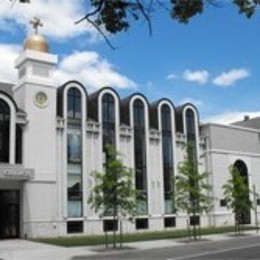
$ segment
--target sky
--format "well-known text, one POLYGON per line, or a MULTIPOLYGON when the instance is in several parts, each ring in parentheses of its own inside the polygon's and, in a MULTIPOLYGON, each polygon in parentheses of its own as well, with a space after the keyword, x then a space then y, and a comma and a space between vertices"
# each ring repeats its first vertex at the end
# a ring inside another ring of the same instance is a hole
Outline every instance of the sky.
POLYGON ((260 10, 250 19, 244 18, 230 1, 222 1, 222 6, 217 8, 208 5, 203 14, 197 16, 185 25, 172 20, 167 12, 162 10, 155 13, 152 18, 153 33, 150 37, 147 25, 144 21, 134 22, 128 32, 107 36, 116 49, 111 49, 93 27, 85 23, 74 25, 76 21, 89 11, 85 0, 32 0, 30 5, 17 2, 13 4, 7 0, 0 0, 0 81, 15 83, 17 78, 17 73, 14 67, 14 61, 22 50, 23 43, 27 36, 32 34, 32 29, 29 21, 35 16, 40 17, 44 25, 40 30, 49 43, 51 53, 58 55, 59 62, 55 72, 55 79, 57 86, 69 80, 78 80, 85 86, 89 94, 105 86, 114 87, 122 98, 136 92, 144 94, 151 103, 161 98, 169 98, 177 106, 190 101, 198 108, 202 122, 228 123, 241 120, 247 115, 251 117, 260 116, 260 10))

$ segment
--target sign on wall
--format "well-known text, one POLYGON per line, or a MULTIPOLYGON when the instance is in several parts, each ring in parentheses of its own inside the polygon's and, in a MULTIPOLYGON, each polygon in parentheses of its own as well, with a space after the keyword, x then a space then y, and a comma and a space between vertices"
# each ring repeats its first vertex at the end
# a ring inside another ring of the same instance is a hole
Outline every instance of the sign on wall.
POLYGON ((34 176, 34 170, 32 169, 26 169, 20 166, 12 165, 0 165, 0 179, 17 180, 28 180, 33 178, 34 176))

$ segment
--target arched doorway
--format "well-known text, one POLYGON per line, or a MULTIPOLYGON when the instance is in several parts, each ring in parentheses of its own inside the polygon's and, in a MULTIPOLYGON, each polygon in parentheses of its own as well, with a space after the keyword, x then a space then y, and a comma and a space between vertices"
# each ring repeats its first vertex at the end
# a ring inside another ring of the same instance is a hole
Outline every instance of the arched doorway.
MULTIPOLYGON (((241 160, 237 160, 234 164, 234 166, 239 172, 242 177, 243 177, 246 184, 249 188, 248 171, 246 164, 241 160)), ((240 220, 241 224, 251 224, 251 218, 250 209, 244 211, 241 216, 240 220)), ((249 193, 246 195, 248 200, 249 202, 249 193)), ((237 221, 238 217, 236 216, 235 216, 237 221)))

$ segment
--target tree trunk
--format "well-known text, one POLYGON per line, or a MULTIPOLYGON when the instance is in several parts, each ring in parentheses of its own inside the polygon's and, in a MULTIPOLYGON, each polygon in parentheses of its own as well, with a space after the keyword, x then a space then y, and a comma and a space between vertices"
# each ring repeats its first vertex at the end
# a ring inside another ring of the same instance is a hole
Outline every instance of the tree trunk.
POLYGON ((113 210, 113 248, 116 248, 116 208, 114 205, 113 210))
POLYGON ((123 240, 123 234, 122 221, 122 216, 120 219, 120 248, 122 248, 123 240))

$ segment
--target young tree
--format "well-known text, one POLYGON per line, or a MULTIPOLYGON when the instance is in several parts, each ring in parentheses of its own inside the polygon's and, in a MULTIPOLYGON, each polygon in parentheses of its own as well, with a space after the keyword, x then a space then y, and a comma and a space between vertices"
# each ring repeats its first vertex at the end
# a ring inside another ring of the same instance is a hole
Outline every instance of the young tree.
POLYGON ((240 233, 241 227, 241 225, 243 221, 242 217, 243 217, 244 212, 249 212, 252 207, 252 203, 249 197, 250 190, 249 189, 246 181, 244 177, 242 176, 241 175, 239 171, 235 166, 231 165, 229 168, 230 179, 228 179, 226 183, 222 186, 222 188, 224 192, 224 198, 229 209, 232 209, 232 211, 235 215, 235 221, 236 231, 237 229, 239 234, 240 233))
MULTIPOLYGON (((133 179, 134 179, 133 171, 123 165, 122 161, 118 158, 118 154, 112 146, 106 146, 106 163, 104 168, 104 172, 94 172, 93 175, 95 179, 95 185, 92 190, 88 201, 95 210, 97 212, 99 212, 101 217, 109 215, 113 217, 114 223, 120 218, 126 216, 131 217, 135 215, 136 209, 136 197, 137 193, 134 187, 133 179)), ((116 237, 115 226, 114 224, 113 241, 113 245, 115 249, 116 246, 116 237)))
MULTIPOLYGON (((173 194, 177 211, 181 211, 186 212, 189 218, 195 221, 200 215, 204 213, 208 213, 212 208, 213 204, 213 199, 209 194, 212 188, 208 183, 208 175, 206 172, 200 173, 198 169, 198 163, 194 155, 195 151, 192 144, 188 144, 186 147, 186 155, 183 161, 179 164, 178 169, 178 173, 174 179, 175 193, 173 194)), ((193 223, 193 237, 196 241, 197 237, 197 229, 195 223, 193 223)))

